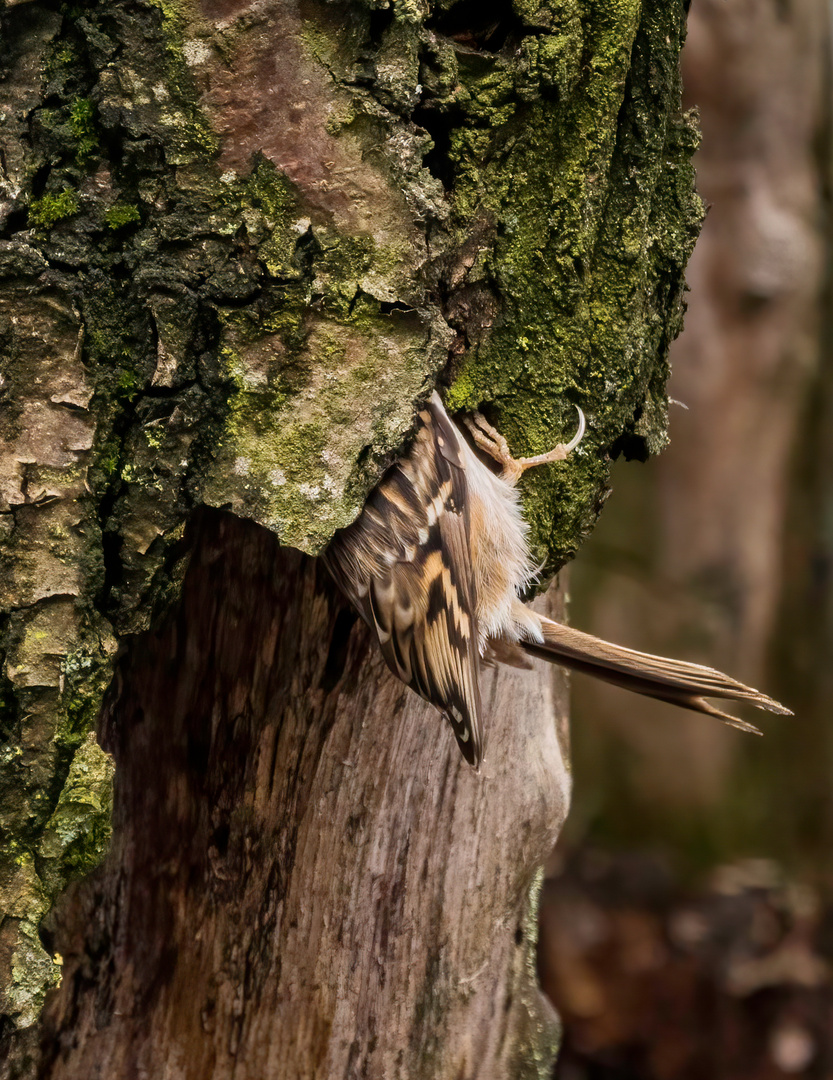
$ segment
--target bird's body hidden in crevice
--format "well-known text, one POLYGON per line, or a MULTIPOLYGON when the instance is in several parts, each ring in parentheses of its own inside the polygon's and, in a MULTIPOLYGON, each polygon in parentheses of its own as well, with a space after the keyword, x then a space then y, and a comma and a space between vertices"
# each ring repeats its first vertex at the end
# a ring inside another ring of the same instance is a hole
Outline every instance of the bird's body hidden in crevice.
POLYGON ((497 475, 480 460, 447 414, 436 391, 420 414, 416 437, 410 452, 386 473, 355 523, 338 533, 323 556, 338 585, 375 631, 387 665, 401 680, 443 712, 450 722, 465 760, 478 768, 484 751, 479 675, 483 661, 522 661, 525 652, 653 697, 717 717, 742 730, 757 732, 757 728, 709 704, 704 697, 736 699, 785 715, 790 711, 770 698, 711 668, 630 650, 550 620, 527 607, 520 598, 535 575, 516 483, 527 467, 565 459, 583 437, 584 417, 574 441, 537 458, 513 460, 504 439, 478 415, 466 421, 475 443, 504 467, 497 475))

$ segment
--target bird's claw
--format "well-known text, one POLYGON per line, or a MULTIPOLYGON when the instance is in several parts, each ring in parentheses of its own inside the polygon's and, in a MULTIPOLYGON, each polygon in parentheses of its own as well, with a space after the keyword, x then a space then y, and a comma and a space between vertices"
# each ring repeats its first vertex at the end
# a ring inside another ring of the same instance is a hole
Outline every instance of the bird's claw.
POLYGON ((579 425, 576 435, 566 444, 558 444, 547 453, 531 457, 516 459, 511 454, 506 440, 479 412, 465 418, 466 425, 471 433, 476 445, 501 465, 503 478, 514 484, 527 469, 540 465, 564 460, 579 445, 586 431, 586 420, 583 412, 579 407, 575 406, 579 415, 579 425))

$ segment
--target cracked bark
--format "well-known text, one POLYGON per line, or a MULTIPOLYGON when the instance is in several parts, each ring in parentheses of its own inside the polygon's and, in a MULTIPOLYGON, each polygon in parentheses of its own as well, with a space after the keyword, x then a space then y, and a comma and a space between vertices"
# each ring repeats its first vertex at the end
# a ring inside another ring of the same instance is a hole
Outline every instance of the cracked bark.
POLYGON ((490 716, 489 761, 480 777, 465 765, 436 713, 388 673, 364 626, 349 617, 315 561, 280 547, 266 529, 214 512, 200 517, 192 530, 193 555, 178 608, 158 631, 141 637, 123 661, 101 738, 116 760, 113 846, 101 870, 73 891, 49 926, 64 959, 64 981, 44 1013, 42 1075, 56 1077, 166 1075, 176 1059, 185 1077, 265 1077, 535 1075, 555 1037, 553 1012, 537 987, 533 961, 538 873, 566 812, 569 783, 552 716, 566 717, 563 676, 553 670, 490 672, 484 690, 490 716))
POLYGON ((353 519, 372 485, 406 442, 416 406, 439 381, 452 408, 483 406, 521 455, 545 450, 571 426, 579 402, 592 428, 574 464, 525 480, 524 497, 537 555, 554 570, 590 528, 605 496, 610 450, 646 454, 664 443, 668 343, 681 326, 683 270, 700 218, 689 161, 696 134, 680 108, 678 54, 685 24, 682 4, 518 4, 489 10, 301 2, 107 0, 95 3, 7 3, 4 9, 0 334, 4 351, 0 464, 2 711, 0 994, 4 1075, 418 1076, 546 1076, 557 1032, 534 980, 536 882, 566 809, 563 684, 553 671, 487 671, 488 753, 482 776, 467 771, 436 714, 392 679, 313 561, 335 529, 353 519))

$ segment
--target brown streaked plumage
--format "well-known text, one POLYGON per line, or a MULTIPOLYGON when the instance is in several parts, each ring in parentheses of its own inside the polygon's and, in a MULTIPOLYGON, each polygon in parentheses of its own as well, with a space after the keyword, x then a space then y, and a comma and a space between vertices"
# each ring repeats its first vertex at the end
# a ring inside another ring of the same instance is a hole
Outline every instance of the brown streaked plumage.
POLYGON ((508 663, 525 652, 656 698, 714 716, 741 730, 759 733, 757 728, 709 704, 704 697, 731 698, 785 715, 791 712, 774 700, 711 668, 630 650, 549 620, 526 607, 519 598, 535 574, 515 483, 526 468, 566 459, 584 435, 584 418, 579 409, 580 429, 571 442, 536 458, 512 459, 506 441, 478 414, 465 421, 476 445, 503 465, 499 476, 482 463, 445 411, 436 391, 420 414, 416 437, 410 452, 384 476, 354 524, 338 533, 323 557, 338 584, 376 633, 387 665, 405 683, 443 712, 450 722, 464 758, 478 768, 484 751, 479 672, 483 659, 508 663))

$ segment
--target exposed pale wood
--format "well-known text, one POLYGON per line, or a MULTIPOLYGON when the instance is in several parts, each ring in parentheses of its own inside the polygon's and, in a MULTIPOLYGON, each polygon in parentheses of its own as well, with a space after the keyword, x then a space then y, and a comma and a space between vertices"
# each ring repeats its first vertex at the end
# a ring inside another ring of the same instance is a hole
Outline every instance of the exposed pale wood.
POLYGON ((548 665, 486 673, 487 749, 481 775, 467 767, 441 717, 388 673, 364 626, 349 615, 318 564, 278 545, 267 531, 227 515, 201 516, 181 604, 160 629, 132 641, 121 667, 103 738, 117 763, 113 846, 101 871, 73 891, 60 910, 53 946, 64 958, 64 981, 46 1008, 44 1078, 175 1077, 191 1080, 363 1077, 509 1077, 546 1075, 556 1036, 555 1016, 537 988, 534 971, 536 870, 551 847, 566 811, 569 786, 554 719, 564 717, 564 675, 548 665))

